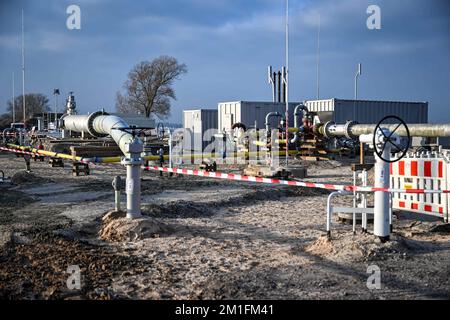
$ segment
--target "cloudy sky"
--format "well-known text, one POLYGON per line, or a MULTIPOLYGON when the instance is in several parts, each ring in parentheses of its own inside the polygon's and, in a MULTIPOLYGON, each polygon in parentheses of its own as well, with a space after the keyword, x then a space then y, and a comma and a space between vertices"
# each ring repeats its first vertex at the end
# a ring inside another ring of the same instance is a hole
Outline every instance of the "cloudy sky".
MULTIPOLYGON (((26 81, 26 92, 38 92, 51 96, 54 88, 60 88, 63 96, 74 90, 80 114, 103 108, 114 111, 116 91, 121 89, 129 70, 138 62, 152 59, 160 55, 171 55, 187 65, 190 72, 175 84, 177 100, 173 102, 171 121, 181 122, 181 110, 192 108, 216 108, 219 101, 250 100, 265 101, 271 99, 271 91, 266 78, 266 67, 270 64, 277 68, 284 64, 284 0, 148 0, 144 1, 86 0, 46 0, 12 1, 0 0, 0 113, 5 112, 6 103, 12 94, 12 72, 16 74, 16 95, 21 92, 21 59, 20 52, 21 8, 25 11, 26 81), (81 10, 81 30, 67 30, 67 6, 77 4, 81 10)), ((359 95, 361 99, 413 101, 428 101, 430 105, 430 120, 434 122, 450 122, 450 6, 447 1, 431 0, 290 0, 290 101, 300 101, 316 98, 316 54, 318 17, 321 16, 321 98, 353 98, 355 68, 359 61, 363 64, 359 95), (377 4, 381 10, 381 30, 369 30, 366 26, 367 6, 377 4)))

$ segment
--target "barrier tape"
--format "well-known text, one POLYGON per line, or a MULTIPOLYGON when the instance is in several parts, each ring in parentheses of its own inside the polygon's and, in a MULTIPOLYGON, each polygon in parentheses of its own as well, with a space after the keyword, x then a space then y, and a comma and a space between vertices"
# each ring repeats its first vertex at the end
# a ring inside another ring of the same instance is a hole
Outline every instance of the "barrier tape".
POLYGON ((372 192, 376 191, 389 192, 420 194, 433 193, 450 193, 450 190, 436 190, 414 189, 396 189, 386 188, 366 187, 347 185, 328 184, 289 180, 285 180, 242 175, 217 172, 210 172, 202 170, 187 169, 152 166, 144 166, 143 169, 147 170, 160 171, 180 174, 222 179, 270 184, 284 185, 331 190, 340 191, 372 192))
POLYGON ((58 152, 57 154, 56 152, 54 156, 45 155, 35 152, 26 151, 22 150, 0 147, 0 150, 3 151, 11 152, 16 153, 25 154, 33 156, 47 157, 54 158, 59 158, 65 160, 73 161, 74 162, 78 162, 86 164, 89 164, 96 165, 92 162, 87 161, 83 160, 77 160, 59 157, 58 156, 58 152))
MULTIPOLYGON (((284 185, 331 190, 339 191, 360 192, 372 192, 379 191, 393 193, 427 194, 446 193, 450 193, 450 190, 438 190, 416 189, 396 189, 388 188, 366 187, 347 185, 328 184, 309 182, 268 178, 218 172, 210 172, 202 170, 198 170, 152 166, 141 167, 146 170, 161 171, 171 173, 206 177, 232 180, 239 181, 243 181, 270 184, 284 185)), ((0 150, 17 153, 41 156, 51 157, 39 154, 39 153, 0 147, 0 150)), ((78 161, 79 162, 94 165, 94 163, 83 160, 78 161)), ((56 153, 56 155, 52 157, 58 158, 56 153)), ((69 160, 71 159, 61 158, 65 160, 69 160)))

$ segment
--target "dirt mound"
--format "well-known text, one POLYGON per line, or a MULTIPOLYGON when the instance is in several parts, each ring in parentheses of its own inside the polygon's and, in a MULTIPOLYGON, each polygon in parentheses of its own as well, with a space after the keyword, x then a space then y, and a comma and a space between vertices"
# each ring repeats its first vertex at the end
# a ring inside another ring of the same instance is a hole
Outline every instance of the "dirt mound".
POLYGON ((31 172, 22 171, 13 175, 11 179, 12 183, 19 185, 26 184, 41 184, 46 183, 53 182, 52 180, 38 176, 34 174, 31 172))
POLYGON ((315 254, 322 255, 333 253, 334 250, 332 242, 325 236, 321 236, 312 244, 307 247, 306 247, 305 251, 308 252, 315 254))
POLYGON ((125 213, 113 211, 107 213, 103 218, 103 225, 99 233, 100 239, 111 242, 132 242, 148 238, 158 237, 163 234, 167 234, 170 230, 165 224, 153 218, 145 217, 134 219, 130 219, 126 218, 125 213))
POLYGON ((305 251, 315 255, 322 256, 334 261, 364 261, 382 257, 393 256, 400 256, 404 257, 411 254, 428 250, 430 245, 424 242, 405 238, 399 235, 391 235, 390 241, 383 243, 376 236, 368 234, 359 234, 352 236, 345 234, 340 234, 335 236, 330 240, 325 236, 320 237, 313 243, 305 248, 305 251))

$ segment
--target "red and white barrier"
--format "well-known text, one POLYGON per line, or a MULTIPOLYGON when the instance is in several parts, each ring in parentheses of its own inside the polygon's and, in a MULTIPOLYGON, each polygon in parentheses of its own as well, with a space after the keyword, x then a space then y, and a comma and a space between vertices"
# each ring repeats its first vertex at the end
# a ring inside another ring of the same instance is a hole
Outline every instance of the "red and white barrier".
POLYGON ((58 157, 58 155, 56 152, 55 156, 52 156, 41 154, 37 152, 33 152, 16 149, 8 148, 4 147, 0 147, 0 151, 12 152, 13 153, 25 154, 33 156, 48 157, 54 158, 58 158, 74 162, 78 162, 82 163, 95 165, 95 163, 84 160, 75 160, 66 158, 58 157))
POLYGON ((396 189, 386 188, 364 187, 349 185, 327 184, 310 182, 286 180, 248 176, 236 174, 231 174, 219 172, 210 172, 202 170, 187 169, 152 166, 147 166, 142 168, 146 170, 159 171, 181 174, 223 179, 271 184, 295 186, 333 190, 338 190, 364 192, 372 192, 377 191, 402 193, 423 194, 446 193, 450 193, 450 190, 437 190, 415 189, 396 189))
MULTIPOLYGON (((449 163, 444 157, 436 155, 426 154, 417 156, 411 154, 399 161, 391 164, 390 169, 390 186, 394 189, 400 189, 411 190, 415 189, 438 190, 444 190, 449 188, 449 178, 450 170, 448 169, 449 163)), ((449 207, 449 195, 445 193, 412 194, 395 192, 392 194, 393 208, 403 210, 421 213, 441 217, 448 221, 449 207)))

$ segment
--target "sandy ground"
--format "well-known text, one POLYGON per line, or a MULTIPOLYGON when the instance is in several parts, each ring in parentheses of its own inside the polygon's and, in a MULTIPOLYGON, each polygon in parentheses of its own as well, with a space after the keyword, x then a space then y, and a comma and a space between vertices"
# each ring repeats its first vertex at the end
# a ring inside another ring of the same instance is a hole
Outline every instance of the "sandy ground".
MULTIPOLYGON (((424 219, 407 213, 398 213, 394 219, 394 233, 390 242, 384 244, 370 234, 352 234, 350 225, 333 222, 332 241, 327 241, 325 231, 327 191, 181 176, 160 178, 156 172, 143 173, 143 219, 129 221, 115 213, 108 213, 114 208, 111 181, 116 174, 124 177, 125 171, 121 166, 96 166, 89 177, 73 177, 69 166, 62 168, 50 168, 47 163, 32 163, 32 174, 24 173, 24 160, 11 155, 0 154, 0 170, 15 178, 15 187, 0 189, 0 299, 111 299, 122 298, 155 299, 383 299, 450 298, 450 228, 437 219, 424 219), (66 285, 70 265, 78 265, 81 270, 81 290, 69 290, 66 285), (366 283, 369 276, 367 267, 377 265, 381 272, 381 289, 368 289, 366 283)), ((348 183, 352 181, 350 167, 334 161, 308 164, 309 181, 348 183)), ((339 204, 350 204, 351 198, 336 199, 339 204)))

